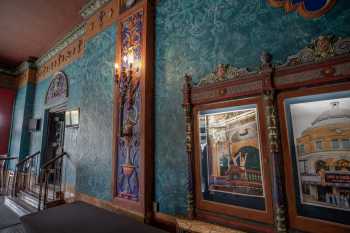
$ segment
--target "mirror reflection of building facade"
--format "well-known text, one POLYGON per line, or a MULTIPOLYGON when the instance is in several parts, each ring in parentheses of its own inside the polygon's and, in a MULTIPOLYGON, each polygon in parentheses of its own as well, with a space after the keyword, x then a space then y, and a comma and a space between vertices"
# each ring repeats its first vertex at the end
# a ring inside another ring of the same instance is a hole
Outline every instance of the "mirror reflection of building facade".
POLYGON ((207 147, 208 161, 208 176, 209 190, 214 191, 224 192, 247 195, 264 196, 260 161, 260 155, 258 133, 257 112, 256 108, 250 109, 215 114, 206 116, 206 126, 208 149, 207 147))
POLYGON ((303 131, 301 136, 297 140, 298 164, 300 176, 300 183, 302 194, 302 199, 304 203, 316 204, 324 206, 350 210, 350 109, 342 106, 337 102, 331 102, 329 108, 318 116, 311 124, 308 128, 303 131))

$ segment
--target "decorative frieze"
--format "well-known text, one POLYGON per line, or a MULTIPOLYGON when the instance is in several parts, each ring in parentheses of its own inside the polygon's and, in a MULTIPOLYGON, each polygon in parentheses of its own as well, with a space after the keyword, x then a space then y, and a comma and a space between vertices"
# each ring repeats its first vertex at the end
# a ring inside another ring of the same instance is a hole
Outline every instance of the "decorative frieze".
POLYGON ((204 86, 215 83, 225 81, 237 79, 249 73, 248 69, 246 68, 237 68, 230 65, 224 64, 219 64, 215 71, 202 78, 195 86, 199 87, 204 86))
POLYGON ((320 62, 333 57, 348 54, 350 53, 350 37, 343 38, 332 36, 320 36, 314 40, 306 47, 302 49, 296 54, 288 57, 287 62, 282 66, 290 66, 309 63, 320 62))
POLYGON ((263 81, 261 80, 253 80, 253 81, 245 83, 240 84, 242 85, 231 87, 225 87, 213 89, 208 89, 204 91, 198 92, 193 92, 192 95, 192 101, 197 103, 198 102, 209 99, 214 98, 239 95, 244 93, 251 92, 258 90, 262 90, 263 88, 263 81))
POLYGON ((38 70, 37 75, 37 79, 38 81, 43 80, 46 76, 55 72, 59 70, 64 66, 70 63, 74 60, 78 58, 83 54, 84 50, 84 44, 85 42, 83 38, 80 38, 69 45, 54 56, 45 64, 41 66, 38 70))
POLYGON ((49 61, 64 49, 75 41, 83 36, 85 32, 85 24, 83 23, 76 27, 61 40, 52 48, 44 55, 37 60, 36 63, 37 67, 41 67, 42 66, 49 61))
POLYGON ((81 9, 80 14, 84 19, 86 19, 93 15, 103 6, 109 2, 111 2, 111 0, 91 0, 81 9))
POLYGON ((99 32, 103 30, 107 27, 111 25, 115 22, 117 14, 116 10, 117 8, 116 3, 115 1, 111 1, 103 7, 95 10, 95 14, 94 15, 90 15, 91 17, 87 20, 85 38, 87 39, 92 37, 98 33, 99 32))

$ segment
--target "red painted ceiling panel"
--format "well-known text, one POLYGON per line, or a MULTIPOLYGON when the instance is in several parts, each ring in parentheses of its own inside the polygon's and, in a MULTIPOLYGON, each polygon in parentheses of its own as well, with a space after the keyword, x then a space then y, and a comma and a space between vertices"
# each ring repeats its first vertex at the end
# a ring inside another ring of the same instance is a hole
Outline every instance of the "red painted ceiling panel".
POLYGON ((0 64, 14 67, 18 65, 30 56, 39 57, 49 50, 58 40, 62 38, 76 25, 83 21, 79 13, 80 10, 88 0, 0 0, 0 64))

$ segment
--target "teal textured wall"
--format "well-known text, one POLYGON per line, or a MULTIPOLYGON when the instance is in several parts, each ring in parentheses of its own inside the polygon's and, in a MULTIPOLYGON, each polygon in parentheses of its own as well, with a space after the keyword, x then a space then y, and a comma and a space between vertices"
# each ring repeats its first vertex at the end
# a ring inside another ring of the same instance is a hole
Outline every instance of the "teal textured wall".
MULTIPOLYGON (((14 112, 12 121, 11 138, 9 150, 9 154, 12 156, 19 156, 20 152, 23 123, 25 105, 27 89, 26 87, 22 87, 17 91, 14 108, 14 112)), ((11 164, 11 168, 13 168, 14 164, 11 164)))
MULTIPOLYGON (((15 102, 13 118, 12 120, 11 137, 9 149, 9 154, 12 156, 19 157, 20 159, 28 155, 29 151, 29 141, 30 137, 29 133, 27 129, 28 125, 28 121, 31 115, 32 111, 34 97, 35 87, 33 84, 29 84, 20 88, 17 92, 15 102)), ((9 167, 14 170, 14 161, 11 161, 9 167)))
MULTIPOLYGON (((69 154, 69 158, 65 160, 64 173, 64 182, 75 186, 76 190, 101 199, 111 200, 112 164, 112 132, 113 92, 113 73, 115 50, 115 42, 116 26, 113 25, 88 41, 85 45, 84 55, 79 59, 70 64, 62 70, 67 75, 69 83, 69 99, 67 103, 68 109, 73 108, 80 108, 80 126, 78 129, 66 128, 65 139, 65 151, 69 154)), ((29 145, 31 153, 41 150, 43 135, 43 122, 45 110, 53 106, 47 106, 44 104, 46 92, 53 76, 51 76, 36 85, 34 99, 32 117, 42 119, 41 130, 31 133, 29 145)), ((17 106, 19 111, 15 110, 15 119, 21 110, 21 106, 17 106)))
POLYGON ((196 79, 214 70, 217 64, 223 63, 232 64, 239 67, 250 67, 255 68, 259 63, 259 56, 264 50, 273 54, 275 62, 281 63, 286 60, 287 56, 295 53, 300 49, 306 46, 312 39, 322 35, 333 34, 339 36, 350 36, 350 0, 338 0, 335 7, 326 15, 314 20, 307 20, 295 13, 285 14, 284 10, 270 7, 266 0, 180 0, 161 0, 157 6, 156 13, 156 91, 155 104, 156 108, 155 125, 156 139, 155 154, 156 162, 155 166, 156 186, 155 195, 161 212, 176 215, 186 213, 186 169, 187 163, 184 142, 184 114, 181 107, 182 99, 181 87, 184 74, 189 72, 196 79))

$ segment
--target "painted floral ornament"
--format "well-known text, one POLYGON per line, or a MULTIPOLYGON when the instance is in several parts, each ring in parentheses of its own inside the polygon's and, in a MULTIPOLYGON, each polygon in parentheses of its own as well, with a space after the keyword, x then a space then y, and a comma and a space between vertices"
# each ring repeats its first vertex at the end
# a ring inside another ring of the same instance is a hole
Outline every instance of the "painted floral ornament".
POLYGON ((278 8, 284 8, 287 14, 288 13, 294 11, 296 11, 302 16, 305 18, 317 18, 323 15, 329 11, 335 4, 337 0, 267 0, 271 6, 278 8))

